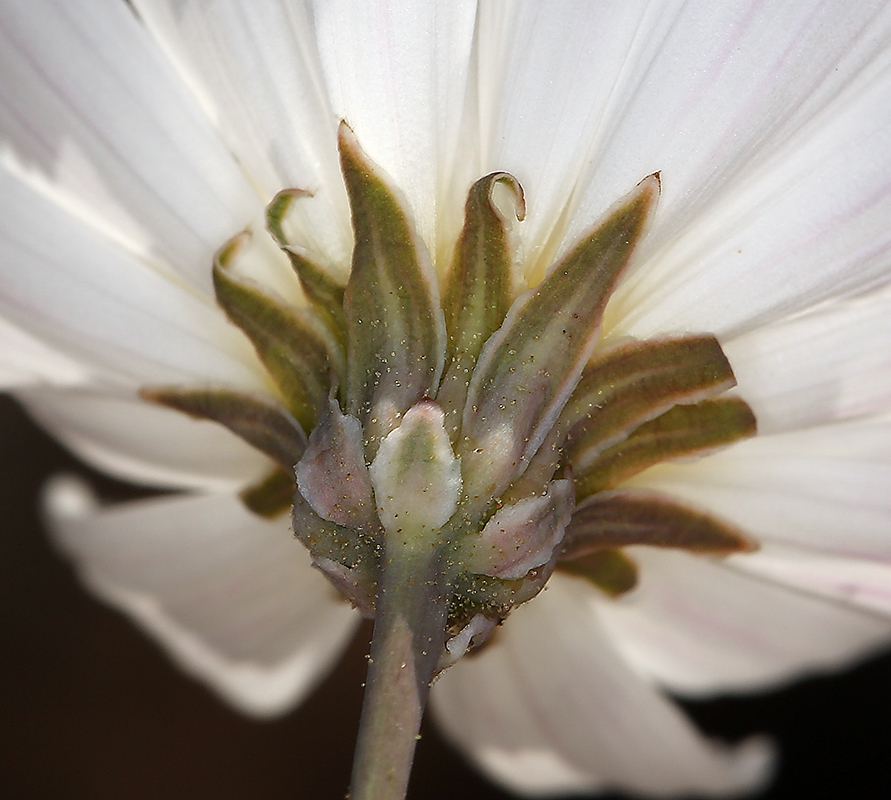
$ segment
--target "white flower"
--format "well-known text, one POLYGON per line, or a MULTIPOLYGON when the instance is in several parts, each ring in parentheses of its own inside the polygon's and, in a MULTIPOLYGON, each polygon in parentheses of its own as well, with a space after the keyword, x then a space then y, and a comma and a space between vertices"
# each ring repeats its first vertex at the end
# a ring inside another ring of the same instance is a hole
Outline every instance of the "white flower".
MULTIPOLYGON (((522 794, 550 794, 615 786, 653 795, 731 792, 760 782, 768 756, 757 741, 729 751, 702 740, 660 689, 693 696, 778 685, 802 674, 842 666, 891 639, 891 293, 891 9, 883 2, 804 2, 429 2, 134 0, 133 6, 96 0, 1 1, 0 60, 0 376, 37 419, 83 458, 121 478, 186 493, 109 508, 95 507, 81 489, 65 484, 52 493, 56 534, 93 589, 156 635, 183 665, 248 712, 274 715, 297 704, 337 658, 359 618, 316 571, 282 519, 266 523, 243 509, 236 492, 265 473, 269 461, 224 430, 138 400, 146 384, 221 385, 264 394, 272 388, 250 345, 213 302, 211 255, 227 238, 260 219, 263 206, 283 187, 311 191, 293 231, 310 254, 341 276, 348 267, 351 232, 335 142, 338 121, 348 119, 363 147, 399 185, 440 271, 458 234, 467 186, 488 171, 509 170, 524 186, 529 213, 518 230, 531 282, 608 207, 648 174, 661 170, 664 192, 653 227, 606 317, 610 337, 708 331, 719 336, 759 425, 759 437, 693 462, 655 466, 632 481, 703 507, 740 526, 761 543, 760 551, 715 560, 679 551, 634 548, 641 584, 615 601, 577 578, 556 575, 542 594, 513 613, 488 649, 444 673, 432 692, 435 713, 451 738, 491 775, 522 794)), ((257 258, 258 277, 297 297, 272 260, 257 258)))

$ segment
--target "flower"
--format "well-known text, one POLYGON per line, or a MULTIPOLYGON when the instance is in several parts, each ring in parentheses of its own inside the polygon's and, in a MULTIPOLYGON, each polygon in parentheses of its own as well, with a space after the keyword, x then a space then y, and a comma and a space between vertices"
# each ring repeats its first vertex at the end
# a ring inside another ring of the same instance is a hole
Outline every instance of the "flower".
MULTIPOLYGON (((634 547, 640 584, 615 600, 577 577, 554 575, 543 593, 511 613, 488 649, 444 672, 433 691, 433 708, 449 736, 492 776, 521 793, 552 793, 620 786, 639 793, 730 792, 759 783, 768 757, 757 740, 729 750, 702 740, 660 690, 693 696, 775 685, 805 673, 839 666, 891 639, 888 621, 891 352, 888 122, 891 114, 890 14, 884 3, 843 4, 661 3, 274 3, 133 1, 133 8, 90 0, 26 7, 1 3, 5 88, 0 180, 0 322, 2 375, 33 415, 83 458, 118 476, 184 493, 118 507, 97 507, 80 487, 60 483, 50 495, 56 533, 92 588, 156 635, 183 665, 248 712, 275 714, 297 703, 335 660, 358 621, 289 535, 287 519, 264 520, 246 511, 237 494, 267 474, 270 461, 225 431, 139 399, 144 387, 213 385, 265 397, 277 393, 249 343, 216 306, 211 279, 212 253, 245 226, 261 231, 263 207, 284 187, 311 193, 289 220, 289 237, 333 275, 345 278, 351 242, 348 200, 340 173, 335 133, 342 118, 400 191, 438 269, 449 263, 469 185, 488 172, 507 169, 525 189, 528 214, 516 231, 530 285, 615 202, 646 176, 661 171, 664 191, 653 224, 606 314, 607 339, 707 332, 717 335, 759 424, 758 437, 692 462, 654 466, 628 482, 708 510, 749 533, 761 548, 718 560, 677 550, 634 547)), ((243 258, 253 277, 296 303, 301 295, 269 240, 256 234, 243 258)))

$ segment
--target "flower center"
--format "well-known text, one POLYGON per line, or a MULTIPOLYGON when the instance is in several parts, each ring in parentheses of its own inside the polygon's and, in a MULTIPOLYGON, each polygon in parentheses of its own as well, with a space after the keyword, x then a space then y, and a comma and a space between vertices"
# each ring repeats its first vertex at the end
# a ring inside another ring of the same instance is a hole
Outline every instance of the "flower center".
POLYGON ((491 199, 498 185, 509 189, 518 221, 524 217, 524 196, 517 179, 505 173, 488 174, 469 190, 463 227, 442 293, 426 249, 389 181, 364 153, 349 128, 342 124, 338 145, 352 213, 355 241, 350 278, 343 286, 287 239, 282 221, 301 191, 280 192, 267 209, 267 230, 290 259, 308 304, 294 308, 238 275, 234 265, 246 236, 239 235, 220 250, 213 265, 217 300, 231 321, 249 337, 280 394, 273 399, 214 389, 148 388, 142 396, 200 418, 220 422, 279 464, 263 482, 244 491, 243 500, 256 513, 271 517, 293 507, 294 530, 320 570, 366 615, 374 617, 386 564, 432 564, 448 610, 440 663, 444 666, 487 638, 512 608, 537 594, 557 567, 586 577, 612 596, 633 587, 637 571, 623 547, 644 544, 718 555, 752 548, 749 540, 730 526, 662 496, 622 487, 626 479, 663 460, 704 452, 755 434, 755 418, 743 400, 721 395, 735 384, 730 366, 714 336, 696 335, 596 349, 603 312, 655 210, 660 189, 658 175, 645 179, 529 291, 519 294, 508 220, 491 199))

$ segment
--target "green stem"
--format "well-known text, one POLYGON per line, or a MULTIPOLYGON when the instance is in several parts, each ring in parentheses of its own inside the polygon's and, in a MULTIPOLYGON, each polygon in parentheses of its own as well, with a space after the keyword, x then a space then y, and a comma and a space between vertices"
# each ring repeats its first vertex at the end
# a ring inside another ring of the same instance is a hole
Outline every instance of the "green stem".
POLYGON ((397 542, 394 548, 391 541, 388 545, 380 582, 364 701, 349 796, 350 800, 403 800, 406 795, 413 757, 429 689, 443 646, 447 613, 447 599, 438 548, 416 542, 397 542))

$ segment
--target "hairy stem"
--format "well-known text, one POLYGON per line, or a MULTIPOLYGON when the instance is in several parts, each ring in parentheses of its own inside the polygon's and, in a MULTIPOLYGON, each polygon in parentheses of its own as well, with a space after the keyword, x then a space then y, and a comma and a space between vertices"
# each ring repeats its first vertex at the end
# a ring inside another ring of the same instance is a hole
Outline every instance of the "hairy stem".
POLYGON ((440 569, 439 549, 427 544, 390 541, 381 575, 364 701, 349 796, 351 800, 403 800, 406 795, 414 752, 430 686, 443 646, 447 612, 445 581, 440 569))

